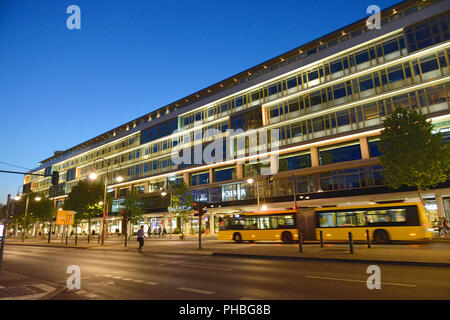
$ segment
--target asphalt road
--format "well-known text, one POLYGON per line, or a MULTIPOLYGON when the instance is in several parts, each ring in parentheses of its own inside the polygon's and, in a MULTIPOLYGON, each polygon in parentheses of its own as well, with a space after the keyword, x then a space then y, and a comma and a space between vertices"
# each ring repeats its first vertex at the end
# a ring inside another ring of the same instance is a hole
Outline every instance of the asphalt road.
POLYGON ((351 263, 335 263, 315 261, 295 261, 173 254, 145 254, 141 255, 137 252, 124 252, 78 249, 6 246, 3 268, 8 271, 23 274, 36 279, 65 285, 70 274, 66 273, 67 267, 71 265, 79 266, 81 271, 81 289, 67 290, 52 298, 59 300, 84 299, 88 300, 123 299, 200 300, 217 299, 232 300, 261 299, 265 300, 320 299, 450 299, 450 268, 381 265, 381 289, 368 290, 366 282, 368 277, 367 264, 351 263))

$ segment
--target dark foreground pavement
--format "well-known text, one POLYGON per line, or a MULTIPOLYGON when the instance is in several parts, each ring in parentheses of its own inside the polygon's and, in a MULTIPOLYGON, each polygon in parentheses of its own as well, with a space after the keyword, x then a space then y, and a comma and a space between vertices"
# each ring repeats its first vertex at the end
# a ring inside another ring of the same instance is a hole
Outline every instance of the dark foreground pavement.
POLYGON ((204 255, 149 253, 140 254, 135 251, 101 250, 85 250, 23 246, 6 246, 3 270, 20 274, 37 282, 65 286, 67 278, 71 275, 66 273, 67 267, 73 265, 79 266, 81 271, 81 288, 72 290, 67 289, 51 297, 58 300, 79 299, 87 300, 114 299, 208 300, 213 299, 218 300, 262 299, 266 300, 319 299, 450 299, 450 268, 413 266, 381 265, 381 289, 369 290, 366 283, 369 276, 367 270, 368 264, 315 261, 302 261, 204 255))

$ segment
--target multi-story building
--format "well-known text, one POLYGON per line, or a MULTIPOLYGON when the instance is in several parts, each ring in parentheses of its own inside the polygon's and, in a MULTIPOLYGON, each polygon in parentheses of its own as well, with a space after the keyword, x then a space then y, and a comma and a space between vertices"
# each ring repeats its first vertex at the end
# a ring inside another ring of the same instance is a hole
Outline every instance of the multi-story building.
MULTIPOLYGON (((50 179, 26 175, 25 183, 31 183, 31 189, 49 195, 59 207, 73 186, 94 171, 102 175, 108 174, 108 192, 115 198, 108 217, 110 232, 121 228, 119 203, 135 187, 142 200, 145 217, 140 223, 153 228, 159 224, 168 225, 168 197, 161 196, 161 190, 170 190, 172 185, 182 180, 188 185, 195 199, 208 204, 207 226, 211 233, 217 230, 219 216, 224 213, 255 209, 258 205, 262 208, 280 208, 389 201, 395 200, 412 201, 418 200, 417 192, 409 189, 392 190, 386 186, 377 146, 383 121, 394 109, 399 107, 415 109, 433 122, 436 132, 442 132, 445 140, 450 139, 449 79, 450 28, 450 1, 410 0, 381 11, 380 29, 372 28, 364 18, 351 24, 140 117, 42 161, 34 173, 50 173, 55 170, 60 172, 60 184, 52 187, 50 179), (176 148, 191 146, 193 159, 209 147, 213 141, 224 141, 222 158, 216 163, 174 163, 172 151, 176 148), (277 167, 270 176, 262 176, 258 170, 265 166, 277 167), (279 131, 278 142, 274 141, 275 129, 279 131), (120 182, 114 179, 119 175, 124 179, 120 182)), ((445 183, 424 193, 431 216, 450 215, 450 183, 445 183)), ((196 229, 198 219, 194 216, 190 225, 192 230, 196 229)), ((171 219, 172 228, 176 226, 175 219, 171 219)))

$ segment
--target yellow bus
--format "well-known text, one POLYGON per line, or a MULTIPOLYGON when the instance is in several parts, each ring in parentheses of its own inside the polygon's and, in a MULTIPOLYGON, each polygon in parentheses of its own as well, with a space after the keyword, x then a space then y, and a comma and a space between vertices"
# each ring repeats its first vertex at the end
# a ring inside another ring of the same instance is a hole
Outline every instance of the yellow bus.
POLYGON ((272 240, 279 240, 288 243, 298 240, 298 233, 296 219, 297 210, 279 210, 275 211, 268 211, 229 215, 220 220, 218 240, 233 240, 239 243, 243 241, 272 240))
POLYGON ((429 226, 429 222, 422 204, 418 203, 391 203, 387 204, 381 204, 358 206, 321 208, 315 209, 316 221, 315 229, 316 239, 319 239, 321 230, 324 241, 331 240, 348 240, 348 233, 351 231, 354 240, 366 241, 366 230, 369 230, 371 239, 377 243, 387 243, 391 241, 403 241, 425 239, 431 239, 432 233, 428 231, 429 226))
POLYGON ((421 203, 389 203, 387 204, 380 204, 357 206, 327 207, 313 209, 287 210, 279 210, 234 214, 226 216, 220 220, 218 240, 232 240, 236 242, 265 240, 272 241, 280 240, 286 243, 290 243, 299 239, 299 232, 302 232, 304 240, 319 240, 321 230, 324 241, 348 241, 348 233, 352 231, 353 241, 366 241, 366 230, 369 230, 371 240, 377 243, 387 243, 391 241, 409 241, 425 239, 431 239, 432 233, 428 231, 429 222, 421 203))

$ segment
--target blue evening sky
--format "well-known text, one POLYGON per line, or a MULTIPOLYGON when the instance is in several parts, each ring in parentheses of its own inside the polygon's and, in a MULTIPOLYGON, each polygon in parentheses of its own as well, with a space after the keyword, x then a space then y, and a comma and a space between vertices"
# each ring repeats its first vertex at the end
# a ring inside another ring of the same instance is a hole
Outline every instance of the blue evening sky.
MULTIPOLYGON (((10 163, 27 168, 36 168, 40 161, 52 155, 55 150, 64 150, 185 96, 366 16, 366 8, 373 4, 386 8, 398 2, 390 0, 340 0, 213 1, 84 0, 0 0, 0 99, 1 123, 0 170, 21 170, 1 163, 10 163), (81 8, 81 30, 70 30, 66 27, 67 7, 73 3, 81 8)), ((14 195, 23 181, 23 176, 0 173, 0 203, 6 203, 7 193, 14 195)))

